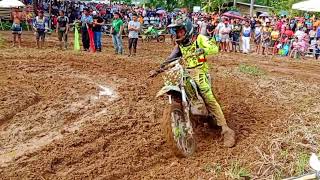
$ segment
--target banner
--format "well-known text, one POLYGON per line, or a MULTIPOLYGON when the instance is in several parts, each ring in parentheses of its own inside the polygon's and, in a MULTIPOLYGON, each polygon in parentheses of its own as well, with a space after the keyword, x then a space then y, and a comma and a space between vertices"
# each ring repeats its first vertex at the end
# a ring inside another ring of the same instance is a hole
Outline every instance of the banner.
POLYGON ((74 50, 76 51, 80 51, 80 45, 79 41, 80 37, 79 35, 78 28, 77 24, 75 24, 75 33, 74 37, 75 35, 74 40, 74 50))

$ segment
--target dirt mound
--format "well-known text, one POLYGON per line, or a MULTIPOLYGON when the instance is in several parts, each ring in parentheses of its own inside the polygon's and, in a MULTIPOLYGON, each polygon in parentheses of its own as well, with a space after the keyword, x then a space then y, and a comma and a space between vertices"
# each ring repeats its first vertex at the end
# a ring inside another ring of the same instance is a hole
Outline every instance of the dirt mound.
MULTIPOLYGON (((241 176, 248 176, 258 179, 273 179, 302 173, 309 168, 303 161, 309 152, 317 150, 319 136, 317 132, 318 124, 316 120, 320 112, 319 83, 317 73, 318 62, 291 62, 287 60, 273 60, 258 56, 246 56, 239 54, 230 54, 209 58, 214 89, 228 121, 237 134, 237 146, 230 149, 224 148, 219 130, 212 131, 207 127, 197 127, 196 132, 198 151, 193 157, 180 159, 173 155, 163 137, 159 120, 165 103, 165 99, 156 99, 155 95, 162 85, 161 76, 149 80, 148 72, 157 67, 170 51, 171 47, 168 43, 139 43, 138 57, 114 56, 110 39, 104 39, 106 48, 100 53, 95 54, 67 51, 57 51, 53 48, 41 50, 33 49, 32 36, 24 36, 24 45, 29 47, 21 49, 0 49, 0 55, 0 103, 0 176, 6 179, 73 179, 77 178, 100 179, 210 179, 235 179, 241 176)), ((54 38, 49 44, 54 47, 54 38)))

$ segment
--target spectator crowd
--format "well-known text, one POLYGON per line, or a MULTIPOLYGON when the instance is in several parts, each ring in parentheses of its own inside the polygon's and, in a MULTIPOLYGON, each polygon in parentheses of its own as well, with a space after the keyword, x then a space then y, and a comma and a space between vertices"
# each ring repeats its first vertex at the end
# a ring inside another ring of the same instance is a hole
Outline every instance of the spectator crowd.
POLYGON ((263 16, 251 18, 252 19, 242 18, 234 19, 216 15, 209 16, 205 15, 203 16, 194 16, 193 19, 196 19, 196 23, 198 26, 200 33, 209 37, 216 41, 219 45, 221 51, 229 52, 234 51, 239 51, 239 49, 245 54, 252 52, 259 54, 266 55, 268 54, 295 57, 301 57, 303 58, 308 55, 318 58, 320 51, 320 20, 315 17, 301 17, 289 18, 285 16, 268 16, 270 17, 263 16))
MULTIPOLYGON (((230 17, 215 13, 189 13, 182 9, 172 12, 167 12, 162 9, 153 9, 127 5, 123 4, 106 4, 88 3, 69 1, 56 2, 51 5, 50 17, 48 15, 50 6, 46 0, 37 7, 37 15, 35 18, 29 10, 25 14, 27 22, 35 32, 38 47, 42 47, 41 42, 45 42, 45 36, 52 28, 57 33, 61 48, 68 48, 68 33, 71 28, 79 28, 82 40, 83 50, 88 51, 92 49, 99 52, 102 48, 102 38, 103 32, 107 32, 111 35, 116 54, 123 54, 122 34, 126 34, 129 38, 129 56, 135 56, 139 36, 143 28, 151 26, 164 29, 175 21, 176 17, 185 14, 191 18, 198 33, 206 36, 219 45, 221 52, 241 52, 246 54, 253 53, 265 55, 273 55, 288 56, 296 58, 301 57, 312 56, 318 59, 320 52, 320 20, 315 17, 300 17, 290 18, 286 16, 275 16, 265 15, 251 18, 243 17, 230 17)), ((174 31, 167 29, 167 33, 171 35, 172 42, 174 43, 174 31)), ((13 15, 19 12, 13 10, 13 15)))

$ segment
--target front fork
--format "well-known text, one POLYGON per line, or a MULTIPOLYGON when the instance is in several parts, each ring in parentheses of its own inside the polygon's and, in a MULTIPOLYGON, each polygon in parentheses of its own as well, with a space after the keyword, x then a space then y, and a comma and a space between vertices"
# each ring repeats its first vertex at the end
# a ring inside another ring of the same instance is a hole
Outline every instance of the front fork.
POLYGON ((186 122, 186 126, 188 130, 187 132, 191 135, 193 135, 193 130, 191 121, 190 116, 190 107, 187 100, 187 97, 185 89, 185 85, 183 83, 181 86, 182 105, 182 106, 184 113, 184 117, 186 122))

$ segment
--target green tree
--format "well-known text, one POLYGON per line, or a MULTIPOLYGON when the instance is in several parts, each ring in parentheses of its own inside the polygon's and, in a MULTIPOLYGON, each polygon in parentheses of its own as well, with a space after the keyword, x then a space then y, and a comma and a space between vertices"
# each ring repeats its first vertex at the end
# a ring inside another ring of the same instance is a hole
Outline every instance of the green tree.
POLYGON ((204 0, 203 3, 204 4, 206 5, 202 8, 207 12, 209 12, 218 11, 219 13, 220 14, 223 7, 226 3, 231 2, 231 0, 210 0, 206 1, 204 0))
POLYGON ((300 14, 302 13, 292 9, 292 5, 295 3, 302 1, 303 0, 272 0, 270 5, 271 5, 273 13, 278 14, 279 14, 279 12, 283 10, 288 11, 290 15, 299 14, 300 14))

